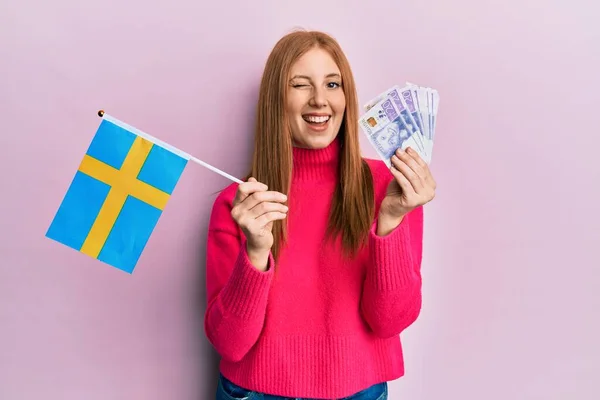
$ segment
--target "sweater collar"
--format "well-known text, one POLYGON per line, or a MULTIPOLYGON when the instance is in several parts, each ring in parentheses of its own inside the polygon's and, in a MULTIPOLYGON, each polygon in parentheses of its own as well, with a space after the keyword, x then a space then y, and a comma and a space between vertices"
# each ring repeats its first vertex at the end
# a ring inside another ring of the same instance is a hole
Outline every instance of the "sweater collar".
POLYGON ((316 182, 333 181, 337 182, 338 178, 338 171, 340 152, 340 141, 337 136, 334 141, 326 147, 321 149, 310 149, 293 147, 293 170, 292 179, 296 182, 301 182, 312 181, 316 182))

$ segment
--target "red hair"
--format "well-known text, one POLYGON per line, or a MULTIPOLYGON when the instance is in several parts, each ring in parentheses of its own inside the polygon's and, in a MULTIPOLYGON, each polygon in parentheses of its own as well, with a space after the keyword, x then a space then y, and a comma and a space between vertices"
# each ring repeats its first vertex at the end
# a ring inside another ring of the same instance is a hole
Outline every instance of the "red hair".
MULTIPOLYGON (((289 195, 293 164, 292 155, 292 137, 285 111, 287 89, 292 65, 306 52, 316 47, 326 50, 333 58, 341 72, 343 89, 346 102, 344 117, 338 136, 341 145, 340 166, 339 164, 340 181, 335 190, 333 202, 329 217, 328 234, 333 235, 340 234, 343 247, 347 254, 354 254, 364 244, 374 216, 374 197, 373 180, 368 164, 361 158, 358 129, 359 107, 354 79, 350 65, 338 42, 332 37, 322 32, 301 30, 289 33, 279 40, 268 57, 260 85, 255 128, 254 149, 250 176, 267 185, 269 189, 289 195)), ((274 244, 271 250, 276 260, 286 237, 287 228, 284 220, 273 223, 274 244)))

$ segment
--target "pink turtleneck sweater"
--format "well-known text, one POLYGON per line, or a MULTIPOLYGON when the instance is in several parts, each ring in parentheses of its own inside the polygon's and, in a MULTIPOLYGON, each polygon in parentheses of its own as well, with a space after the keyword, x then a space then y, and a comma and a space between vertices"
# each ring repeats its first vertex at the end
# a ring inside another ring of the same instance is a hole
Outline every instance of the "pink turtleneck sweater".
MULTIPOLYGON (((423 216, 421 206, 408 214, 396 229, 386 236, 377 236, 377 220, 373 221, 367 247, 352 261, 343 261, 338 240, 334 246, 324 243, 328 213, 337 180, 339 145, 335 140, 329 147, 317 150, 293 148, 294 165, 288 216, 288 244, 282 251, 276 275, 272 255, 268 271, 261 272, 250 264, 245 247, 244 236, 230 215, 237 184, 233 184, 220 193, 214 203, 209 225, 206 268, 207 302, 205 329, 207 337, 221 356, 220 370, 223 375, 240 386, 260 392, 281 396, 315 398, 338 398, 348 396, 376 383, 397 379, 404 374, 403 354, 399 334, 416 320, 421 308, 421 278, 420 269, 422 254, 423 216)), ((368 160, 374 179, 376 206, 376 216, 392 175, 384 163, 378 160, 368 160)))

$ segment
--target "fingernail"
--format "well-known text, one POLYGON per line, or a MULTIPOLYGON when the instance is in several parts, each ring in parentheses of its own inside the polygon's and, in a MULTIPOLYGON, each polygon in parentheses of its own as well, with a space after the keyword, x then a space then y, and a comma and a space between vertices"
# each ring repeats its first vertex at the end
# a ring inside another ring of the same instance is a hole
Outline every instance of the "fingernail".
POLYGON ((402 148, 398 148, 396 152, 397 155, 400 155, 404 153, 404 150, 402 148))

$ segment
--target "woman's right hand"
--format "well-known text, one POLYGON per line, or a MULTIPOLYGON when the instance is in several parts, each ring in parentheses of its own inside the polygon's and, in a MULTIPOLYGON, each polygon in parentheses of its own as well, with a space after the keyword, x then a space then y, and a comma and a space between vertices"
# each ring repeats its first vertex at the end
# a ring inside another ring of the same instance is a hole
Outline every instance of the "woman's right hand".
POLYGON ((231 216, 241 228, 247 238, 247 249, 250 260, 255 267, 262 270, 267 269, 269 253, 274 241, 272 233, 273 221, 286 219, 288 208, 284 203, 288 197, 279 192, 267 191, 267 186, 250 177, 249 180, 239 185, 233 201, 231 216))

